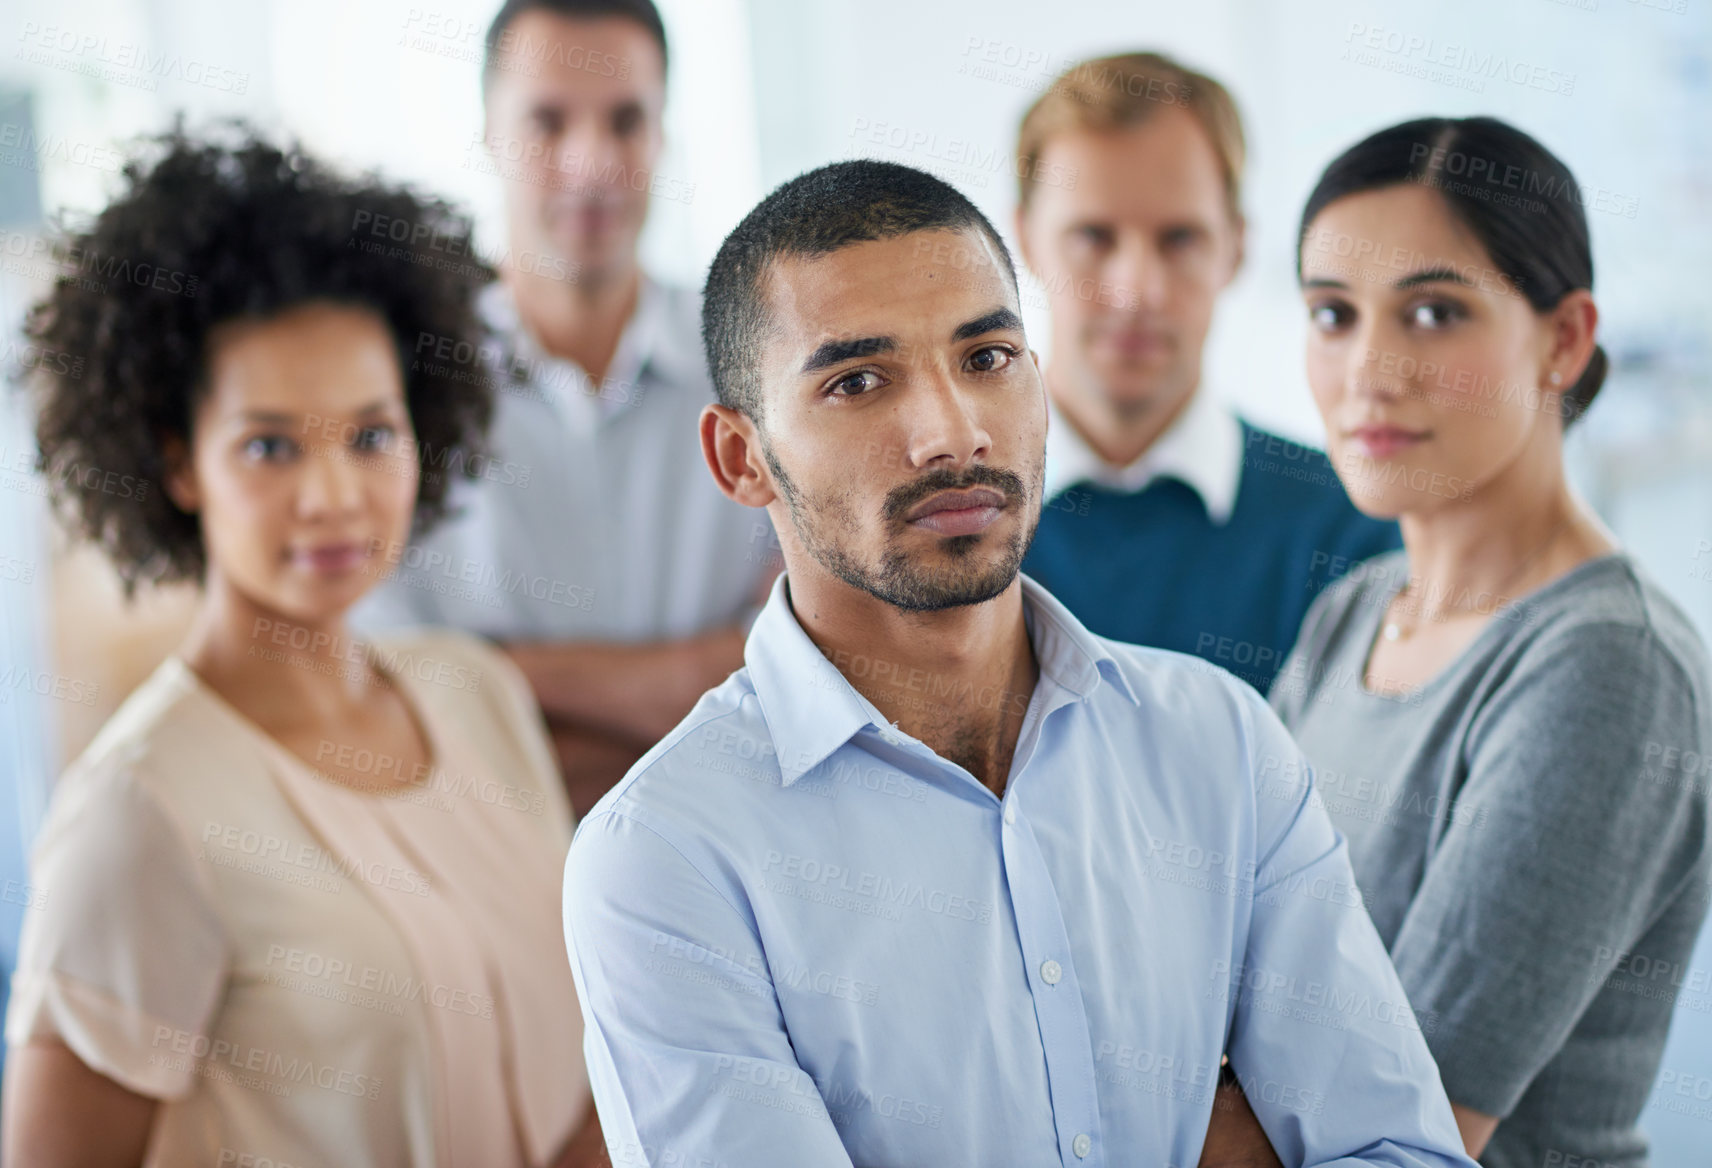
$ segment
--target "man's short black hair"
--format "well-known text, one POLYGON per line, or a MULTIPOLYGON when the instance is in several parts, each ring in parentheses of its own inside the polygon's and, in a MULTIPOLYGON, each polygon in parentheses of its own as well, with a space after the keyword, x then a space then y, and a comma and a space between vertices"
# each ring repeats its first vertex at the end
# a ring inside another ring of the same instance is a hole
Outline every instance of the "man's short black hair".
POLYGON ((641 25, 654 39, 660 49, 663 68, 667 60, 667 39, 663 21, 653 0, 506 0, 489 25, 485 41, 482 78, 484 93, 499 67, 498 59, 506 53, 516 51, 516 47, 508 43, 506 33, 512 23, 526 12, 538 10, 569 19, 592 19, 615 17, 630 19, 641 25))
POLYGON ((708 365, 720 403, 759 422, 761 411, 759 364, 768 323, 765 277, 773 262, 784 257, 820 257, 857 242, 884 240, 919 231, 978 229, 994 244, 1013 290, 1018 284, 1010 252, 992 223, 957 188, 921 170, 880 160, 850 160, 827 165, 787 181, 762 200, 725 239, 712 263, 704 289, 703 338, 708 365))

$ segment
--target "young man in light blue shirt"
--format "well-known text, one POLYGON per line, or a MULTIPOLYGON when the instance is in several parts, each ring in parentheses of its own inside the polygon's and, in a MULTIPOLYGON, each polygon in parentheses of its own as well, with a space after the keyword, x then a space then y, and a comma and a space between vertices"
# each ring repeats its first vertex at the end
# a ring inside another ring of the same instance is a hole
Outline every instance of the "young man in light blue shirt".
POLYGON ((1041 512, 1046 411, 1040 374, 1022 330, 1012 261, 986 218, 951 187, 919 171, 882 162, 843 162, 790 181, 763 201, 725 242, 707 280, 704 337, 721 403, 702 414, 702 449, 723 492, 773 516, 787 567, 746 643, 746 667, 712 692, 585 819, 567 861, 565 919, 595 1095, 614 1162, 800 1166, 1190 1165, 1226 1146, 1239 1111, 1214 1108, 1222 1057, 1265 1133, 1243 1162, 1300 1164, 1468 1166, 1435 1066, 1376 933, 1296 747, 1254 691, 1196 659, 1098 639, 1018 569, 1041 512))

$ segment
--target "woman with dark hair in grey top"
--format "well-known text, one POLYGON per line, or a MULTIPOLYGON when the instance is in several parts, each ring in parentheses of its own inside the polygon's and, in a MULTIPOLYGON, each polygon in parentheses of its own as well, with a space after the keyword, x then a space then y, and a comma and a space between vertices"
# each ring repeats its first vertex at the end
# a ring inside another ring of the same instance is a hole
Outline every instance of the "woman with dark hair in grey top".
POLYGON ((1705 649, 1686 618, 1571 491, 1562 467, 1563 430, 1584 412, 1603 380, 1587 225, 1573 176, 1535 140, 1494 119, 1422 119, 1376 133, 1330 164, 1302 216, 1298 272, 1311 323, 1306 366, 1337 472, 1363 512, 1400 520, 1405 550, 1367 562, 1318 598, 1271 698, 1315 766, 1318 792, 1343 835, 1369 911, 1392 956, 1437 1061, 1470 1153, 1493 1167, 1646 1164, 1648 1147, 1637 1126, 1666 1043, 1674 996, 1652 971, 1685 967, 1708 906, 1708 750, 1712 745, 1712 685, 1705 649))

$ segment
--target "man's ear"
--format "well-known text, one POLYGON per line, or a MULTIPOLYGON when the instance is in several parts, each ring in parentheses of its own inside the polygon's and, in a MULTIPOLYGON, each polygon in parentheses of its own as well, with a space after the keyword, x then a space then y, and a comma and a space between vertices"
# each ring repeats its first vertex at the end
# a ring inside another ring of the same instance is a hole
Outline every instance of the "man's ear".
POLYGON ((1019 204, 1014 210, 1013 231, 1017 244, 1018 253, 1028 271, 1032 274, 1039 274, 1030 254, 1029 239, 1026 230, 1026 213, 1023 205, 1019 204))
POLYGON ((492 118, 489 106, 490 97, 484 90, 482 102, 481 140, 483 153, 492 158, 495 154, 496 147, 494 140, 492 125, 492 118))
POLYGON ((184 512, 195 515, 201 508, 201 495, 188 442, 181 435, 167 435, 162 438, 162 452, 166 470, 163 489, 170 499, 184 512))
POLYGON ((728 497, 745 506, 764 508, 778 497, 761 446, 759 431, 753 420, 741 412, 720 404, 710 404, 702 411, 699 428, 704 458, 720 490, 728 497))
POLYGON ((1227 288, 1240 272, 1246 257, 1246 220, 1240 213, 1232 211, 1233 253, 1231 264, 1223 286, 1227 288))

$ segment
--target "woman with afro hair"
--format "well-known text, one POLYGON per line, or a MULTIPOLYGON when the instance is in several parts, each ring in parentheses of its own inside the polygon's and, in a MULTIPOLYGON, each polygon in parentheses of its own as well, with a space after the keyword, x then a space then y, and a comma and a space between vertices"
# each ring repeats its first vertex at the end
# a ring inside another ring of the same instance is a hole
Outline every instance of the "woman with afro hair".
POLYGON ((472 295, 492 274, 472 253, 470 222, 444 203, 374 179, 345 179, 296 148, 278 148, 241 126, 201 140, 175 128, 126 167, 120 197, 58 246, 81 274, 64 276, 27 319, 30 339, 81 361, 40 371, 37 433, 41 466, 61 514, 110 556, 125 582, 195 579, 201 598, 187 639, 126 702, 59 782, 31 866, 44 903, 26 924, 6 1027, 4 1160, 15 1165, 405 1165, 479 1168, 593 1163, 601 1150, 581 1053, 581 1023, 557 913, 562 864, 573 825, 539 712, 514 665, 476 638, 434 630, 363 641, 345 623, 351 605, 395 569, 413 531, 438 519, 453 479, 481 474, 493 388, 478 374, 472 295))

